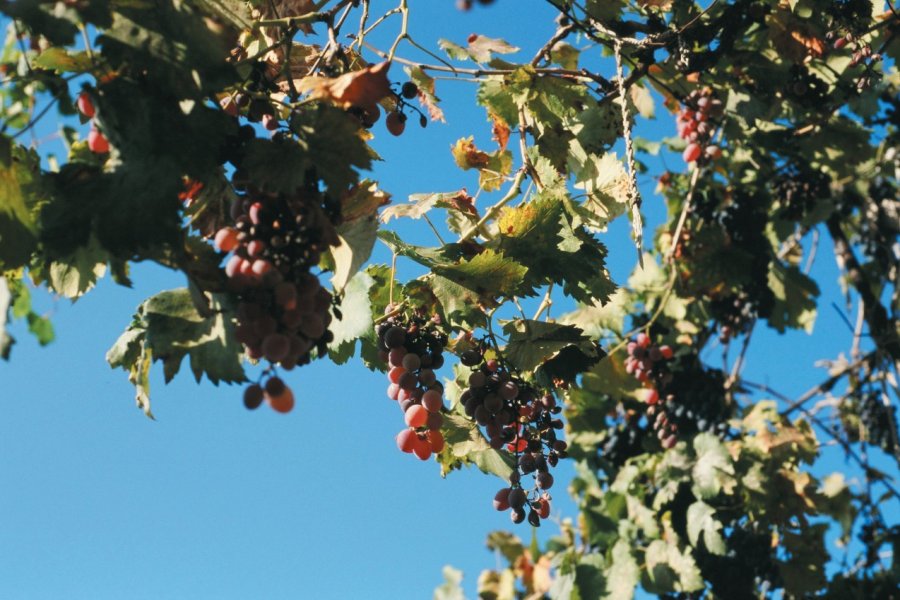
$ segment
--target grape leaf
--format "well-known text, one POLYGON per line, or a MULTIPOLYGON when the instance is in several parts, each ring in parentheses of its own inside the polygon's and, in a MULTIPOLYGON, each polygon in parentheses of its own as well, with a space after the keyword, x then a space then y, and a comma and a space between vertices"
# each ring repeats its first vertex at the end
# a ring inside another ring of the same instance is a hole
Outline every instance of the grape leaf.
POLYGON ((721 535, 722 525, 715 517, 715 509, 702 501, 698 500, 689 507, 687 513, 687 532, 689 541, 694 547, 698 547, 701 534, 706 548, 712 554, 721 556, 725 554, 726 550, 725 542, 721 535))
POLYGON ((343 290, 343 294, 340 305, 340 318, 333 312, 333 319, 328 329, 334 334, 334 340, 330 343, 328 356, 337 364, 343 364, 353 356, 356 342, 360 338, 370 334, 373 329, 372 308, 370 297, 370 291, 375 283, 375 279, 365 271, 356 273, 343 290))
POLYGON ((350 280, 359 270, 362 265, 369 259, 377 237, 378 224, 374 217, 366 217, 343 223, 336 230, 341 243, 330 251, 334 260, 334 274, 331 280, 334 289, 339 292, 348 284, 350 280))
MULTIPOLYGON (((19 146, 14 146, 6 157, 0 163, 0 271, 16 268, 26 263, 36 245, 34 220, 28 207, 28 203, 36 200, 32 174, 38 165, 36 154, 32 152, 27 152, 19 146)), ((3 136, 0 141, 7 141, 3 136)))
POLYGON ((787 267, 774 260, 770 265, 768 284, 776 299, 768 321, 778 332, 783 332, 788 328, 804 329, 808 333, 812 332, 816 317, 816 298, 819 294, 819 288, 813 280, 804 274, 796 267, 787 267))
POLYGON ((129 372, 129 378, 135 386, 138 406, 151 418, 149 390, 149 365, 155 361, 163 361, 164 373, 167 382, 176 375, 185 356, 189 356, 191 369, 198 383, 204 374, 215 386, 220 382, 235 383, 247 380, 240 362, 242 349, 234 337, 230 308, 223 303, 225 298, 212 294, 211 303, 214 312, 208 319, 198 313, 188 288, 181 288, 162 292, 146 300, 139 306, 132 323, 107 353, 107 362, 114 368, 121 368, 129 372))
POLYGON ((727 449, 717 437, 708 433, 701 433, 694 438, 693 446, 697 455, 697 459, 692 471, 693 483, 695 493, 699 498, 706 499, 714 498, 722 491, 731 494, 736 484, 734 467, 727 449))
POLYGON ((503 253, 492 250, 486 250, 470 258, 465 258, 455 264, 435 264, 432 269, 435 274, 446 278, 460 285, 473 291, 481 296, 492 297, 499 295, 507 295, 514 290, 522 290, 522 284, 528 268, 506 257, 503 253))
POLYGON ((621 538, 614 545, 610 556, 611 562, 606 572, 606 591, 603 598, 610 600, 631 600, 640 576, 640 570, 636 560, 631 550, 631 545, 626 539, 621 538))
POLYGON ((58 73, 71 72, 86 72, 91 70, 92 66, 92 61, 86 52, 70 52, 61 47, 49 47, 33 60, 33 65, 43 69, 52 70, 58 73))
POLYGON ((578 374, 587 370, 601 358, 595 343, 583 335, 582 331, 574 326, 530 320, 515 320, 504 325, 504 331, 508 336, 508 344, 506 348, 506 358, 516 369, 527 372, 534 371, 541 368, 550 374, 551 378, 572 382, 578 374))
POLYGON ((460 415, 450 414, 445 416, 442 432, 445 438, 445 447, 440 454, 436 457, 441 466, 441 477, 446 477, 448 473, 465 465, 473 464, 486 474, 493 474, 507 481, 512 471, 515 460, 509 453, 493 450, 482 434, 475 423, 460 415))
POLYGON ((465 600, 464 592, 461 586, 463 575, 462 571, 456 569, 448 565, 443 568, 443 575, 445 582, 434 590, 433 600, 465 600))
POLYGON ((52 261, 47 270, 49 276, 48 285, 56 292, 72 300, 76 300, 88 291, 93 288, 97 281, 106 274, 108 255, 99 245, 93 236, 88 245, 79 247, 71 256, 52 261))

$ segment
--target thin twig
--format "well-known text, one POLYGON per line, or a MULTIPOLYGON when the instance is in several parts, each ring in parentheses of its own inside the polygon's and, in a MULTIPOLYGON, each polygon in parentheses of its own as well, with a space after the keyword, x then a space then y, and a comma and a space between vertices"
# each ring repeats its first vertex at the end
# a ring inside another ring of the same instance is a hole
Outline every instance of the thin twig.
POLYGON ((675 230, 672 237, 670 247, 666 253, 665 258, 666 262, 671 262, 678 244, 682 231, 687 219, 687 216, 691 209, 693 198, 701 170, 699 166, 695 166, 689 186, 688 192, 675 230))
POLYGON ((458 244, 469 240, 489 221, 494 218, 500 210, 519 195, 526 171, 524 167, 518 170, 508 191, 499 201, 488 209, 480 220, 470 228, 458 239, 458 244))

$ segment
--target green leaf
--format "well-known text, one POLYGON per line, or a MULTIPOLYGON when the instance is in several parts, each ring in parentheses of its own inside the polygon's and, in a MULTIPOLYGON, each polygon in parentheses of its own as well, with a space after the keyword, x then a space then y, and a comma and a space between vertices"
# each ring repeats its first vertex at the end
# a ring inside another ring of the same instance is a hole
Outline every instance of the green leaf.
MULTIPOLYGON (((585 155, 575 171, 575 188, 584 190, 587 196, 579 213, 590 227, 598 231, 605 231, 609 223, 626 212, 630 182, 624 166, 614 153, 606 153, 601 157, 585 155)), ((571 156, 576 158, 574 151, 571 156)))
POLYGON ((550 57, 551 61, 559 65, 564 69, 571 70, 577 70, 579 58, 581 52, 570 44, 563 42, 559 42, 551 48, 550 57))
POLYGON ((439 39, 437 43, 440 48, 445 51, 450 58, 454 60, 466 60, 470 58, 468 51, 465 48, 445 39, 439 39))
POLYGON ((513 564, 525 553, 525 547, 523 542, 518 536, 506 531, 493 531, 487 535, 486 545, 489 550, 499 552, 508 563, 513 564))
POLYGON ((736 484, 734 468, 731 457, 727 449, 717 437, 708 433, 700 433, 693 439, 693 446, 697 455, 697 459, 692 472, 694 490, 696 495, 703 499, 715 498, 722 490, 729 494, 733 491, 736 484))
POLYGON ((106 358, 112 368, 121 368, 129 372, 129 378, 136 388, 137 405, 151 418, 149 390, 149 368, 153 361, 162 361, 166 382, 176 375, 185 356, 189 356, 191 369, 197 381, 205 374, 215 386, 220 382, 233 383, 247 381, 240 362, 242 350, 234 336, 231 308, 222 296, 212 295, 211 302, 212 315, 207 318, 198 313, 188 288, 182 288, 162 292, 148 299, 139 306, 132 323, 107 353, 106 358))
POLYGON ((610 556, 610 565, 606 572, 606 590, 603 598, 607 600, 631 600, 634 596, 634 591, 639 581, 640 575, 640 569, 632 552, 631 545, 627 539, 622 538, 617 541, 613 547, 610 556))
POLYGON ((701 501, 697 501, 688 508, 687 515, 687 532, 690 543, 696 548, 702 535, 707 550, 712 554, 722 556, 726 553, 725 542, 721 534, 722 524, 715 517, 715 509, 701 501))
POLYGON ((465 596, 461 585, 463 578, 463 572, 448 565, 443 568, 444 583, 434 590, 433 600, 465 600, 465 596))
POLYGON ((647 119, 652 119, 655 117, 654 102, 650 91, 643 85, 632 85, 629 89, 629 100, 640 115, 647 119))
POLYGON ((50 263, 48 270, 49 279, 48 284, 56 292, 69 299, 76 300, 88 291, 93 288, 97 281, 106 274, 108 255, 99 245, 96 239, 92 237, 88 245, 80 247, 68 257, 58 259, 50 263))
POLYGON ((343 291, 340 307, 340 318, 335 315, 329 327, 334 336, 334 340, 329 345, 329 357, 337 364, 343 364, 353 355, 356 342, 359 338, 370 335, 373 329, 372 307, 370 297, 370 291, 375 284, 375 279, 366 272, 359 272, 350 281, 343 291))
POLYGON ((586 336, 593 339, 600 339, 610 332, 621 336, 624 332, 625 319, 630 313, 630 295, 623 289, 618 289, 605 304, 593 303, 589 305, 583 305, 573 311, 560 316, 557 322, 576 326, 583 330, 586 336))
MULTIPOLYGON (((575 578, 574 587, 582 600, 601 597, 607 583, 604 576, 605 561, 602 555, 598 553, 587 553, 580 558, 575 568, 575 578)), ((555 596, 559 598, 563 598, 566 596, 555 596)))
POLYGON ((769 321, 772 326, 780 332, 784 332, 787 328, 804 329, 808 333, 812 333, 817 313, 817 306, 815 298, 819 296, 819 288, 813 280, 804 274, 796 267, 787 267, 778 262, 774 261, 770 265, 768 284, 774 295, 775 301, 769 321))
POLYGON ((36 245, 34 221, 27 203, 37 199, 33 175, 39 165, 35 152, 27 152, 19 146, 14 146, 11 151, 10 160, 0 162, 0 271, 12 269, 22 266, 27 262, 36 245))
POLYGON ((91 70, 92 66, 92 61, 86 52, 75 52, 71 53, 64 48, 60 47, 51 47, 41 52, 33 61, 33 65, 40 68, 54 71, 58 73, 71 72, 86 72, 91 70))
POLYGON ((521 289, 523 281, 528 268, 506 257, 503 253, 492 250, 486 250, 470 258, 465 258, 456 264, 435 264, 432 268, 434 273, 476 293, 481 296, 490 297, 501 295, 510 295, 521 289))
POLYGON ((38 316, 36 313, 30 312, 27 317, 29 332, 33 334, 41 346, 45 346, 54 340, 55 336, 53 327, 51 321, 45 317, 38 316))
POLYGON ((669 543, 663 540, 655 539, 646 547, 645 554, 646 576, 650 585, 645 585, 650 591, 661 594, 670 591, 674 591, 674 585, 677 579, 677 575, 669 564, 669 543))
POLYGON ((460 415, 451 414, 445 416, 442 432, 445 438, 445 449, 436 457, 441 466, 441 474, 444 478, 451 471, 469 464, 473 464, 485 473, 495 475, 506 481, 512 472, 516 460, 508 453, 495 450, 491 447, 480 431, 475 423, 460 415))
POLYGON ((615 288, 605 268, 606 248, 581 227, 576 227, 564 211, 565 189, 546 189, 530 201, 517 207, 504 210, 497 222, 499 235, 496 242, 504 253, 528 268, 528 276, 525 281, 528 287, 537 287, 553 282, 562 285, 565 293, 581 302, 606 301, 615 288))
MULTIPOLYGON (((357 170, 366 170, 371 168, 372 154, 360 134, 358 121, 344 111, 332 106, 321 104, 314 109, 294 112, 291 121, 291 129, 296 133, 308 168, 315 168, 316 174, 335 195, 343 194, 346 188, 355 183, 358 177, 357 170)), ((289 170, 278 158, 274 166, 281 174, 289 170)))
POLYGON ((582 331, 575 326, 529 320, 514 320, 504 326, 504 331, 508 336, 508 344, 506 348, 506 358, 516 369, 527 372, 534 371, 541 367, 553 378, 571 382, 578 375, 588 369, 601 358, 595 343, 583 335, 582 331))
POLYGON ((369 258, 377 238, 378 223, 374 217, 363 217, 340 225, 336 231, 340 240, 340 245, 330 250, 334 260, 334 274, 331 279, 334 289, 339 292, 343 289, 369 258))

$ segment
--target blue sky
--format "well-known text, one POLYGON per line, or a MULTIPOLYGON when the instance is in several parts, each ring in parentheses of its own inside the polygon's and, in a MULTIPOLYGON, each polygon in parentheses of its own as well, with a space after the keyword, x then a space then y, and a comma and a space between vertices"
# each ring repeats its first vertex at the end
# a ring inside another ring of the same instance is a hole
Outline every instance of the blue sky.
MULTIPOLYGON (((470 469, 441 480, 437 465, 398 452, 393 441, 403 422, 396 406, 385 397, 386 376, 368 371, 357 361, 340 368, 324 361, 294 371, 287 376, 298 405, 287 417, 265 409, 251 413, 242 408, 240 387, 197 385, 187 372, 165 387, 160 369, 154 369, 152 395, 156 421, 147 420, 134 406, 132 389, 123 371, 110 371, 103 357, 143 299, 161 290, 185 285, 181 275, 148 265, 134 265, 134 290, 115 286, 108 279, 75 304, 37 294, 38 306, 52 314, 57 340, 42 349, 18 325, 12 361, 0 365, 0 597, 14 599, 198 598, 429 599, 446 563, 464 570, 470 597, 480 570, 498 564, 483 546, 488 531, 512 527, 506 514, 493 511, 490 501, 502 482, 470 469)), ((491 134, 483 112, 472 103, 473 83, 437 82, 449 124, 420 129, 411 121, 404 136, 393 139, 378 125, 374 146, 385 159, 371 174, 400 202, 410 193, 475 188, 474 178, 457 170, 448 149, 457 138, 472 134, 486 146, 491 134)), ((815 335, 759 333, 748 356, 747 378, 773 385, 784 394, 798 395, 825 376, 813 363, 849 347, 851 335, 830 304, 844 306, 831 253, 823 245, 814 269, 824 287, 815 335)), ((449 1, 414 4, 410 31, 417 41, 433 48, 438 36, 462 43, 470 32, 509 39, 528 58, 554 28, 545 2, 504 0, 489 8, 459 14, 449 1)), ((624 283, 635 256, 623 220, 607 235, 614 279, 624 283)), ((571 467, 560 465, 554 510, 562 517, 576 516, 563 484, 571 467)), ((665 210, 648 177, 643 187, 650 226, 658 224, 665 210)), ((639 124, 646 137, 674 134, 674 124, 658 105, 659 121, 639 124)), ((403 229, 405 238, 425 244, 436 243, 424 222, 403 229)), ((842 469, 842 459, 836 456, 822 470, 842 469)), ((519 526, 514 530, 528 542, 531 528, 519 526)), ((386 263, 390 257, 381 247, 374 258, 386 263)), ((418 271, 401 262, 401 277, 418 271)), ((400 56, 420 57, 402 44, 400 56)), ((669 156, 670 167, 681 168, 680 158, 669 156)), ((52 132, 51 123, 45 123, 38 138, 52 132)), ((554 531, 549 523, 541 529, 542 538, 554 531)), ((372 39, 384 48, 389 35, 372 39)), ((394 67, 391 78, 402 81, 400 70, 394 67)))

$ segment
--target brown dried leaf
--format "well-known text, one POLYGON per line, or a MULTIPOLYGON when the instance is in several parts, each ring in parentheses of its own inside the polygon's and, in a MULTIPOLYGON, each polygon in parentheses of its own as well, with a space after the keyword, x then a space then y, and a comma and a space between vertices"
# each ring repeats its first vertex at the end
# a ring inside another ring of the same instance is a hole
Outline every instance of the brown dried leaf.
POLYGON ((813 27, 795 18, 789 11, 779 10, 767 16, 766 20, 769 27, 769 37, 772 43, 780 54, 793 61, 799 63, 803 62, 807 57, 818 58, 824 54, 825 46, 813 27))
POLYGON ((446 122, 444 113, 440 107, 436 103, 437 98, 431 93, 425 93, 420 89, 418 96, 418 100, 420 104, 427 112, 431 121, 435 121, 446 122))
POLYGON ((382 62, 362 69, 344 74, 336 78, 309 77, 299 82, 298 90, 311 92, 311 97, 330 101, 345 109, 356 107, 364 108, 370 106, 391 95, 390 82, 387 77, 387 73, 390 66, 390 62, 382 62))
POLYGON ((490 117, 492 121, 492 137, 498 144, 501 150, 505 150, 507 146, 511 131, 509 125, 500 117, 492 113, 490 117))
POLYGON ((373 217, 379 208, 391 202, 390 194, 378 189, 377 183, 367 179, 362 181, 347 192, 342 199, 341 204, 343 221, 348 222, 363 217, 373 217))

